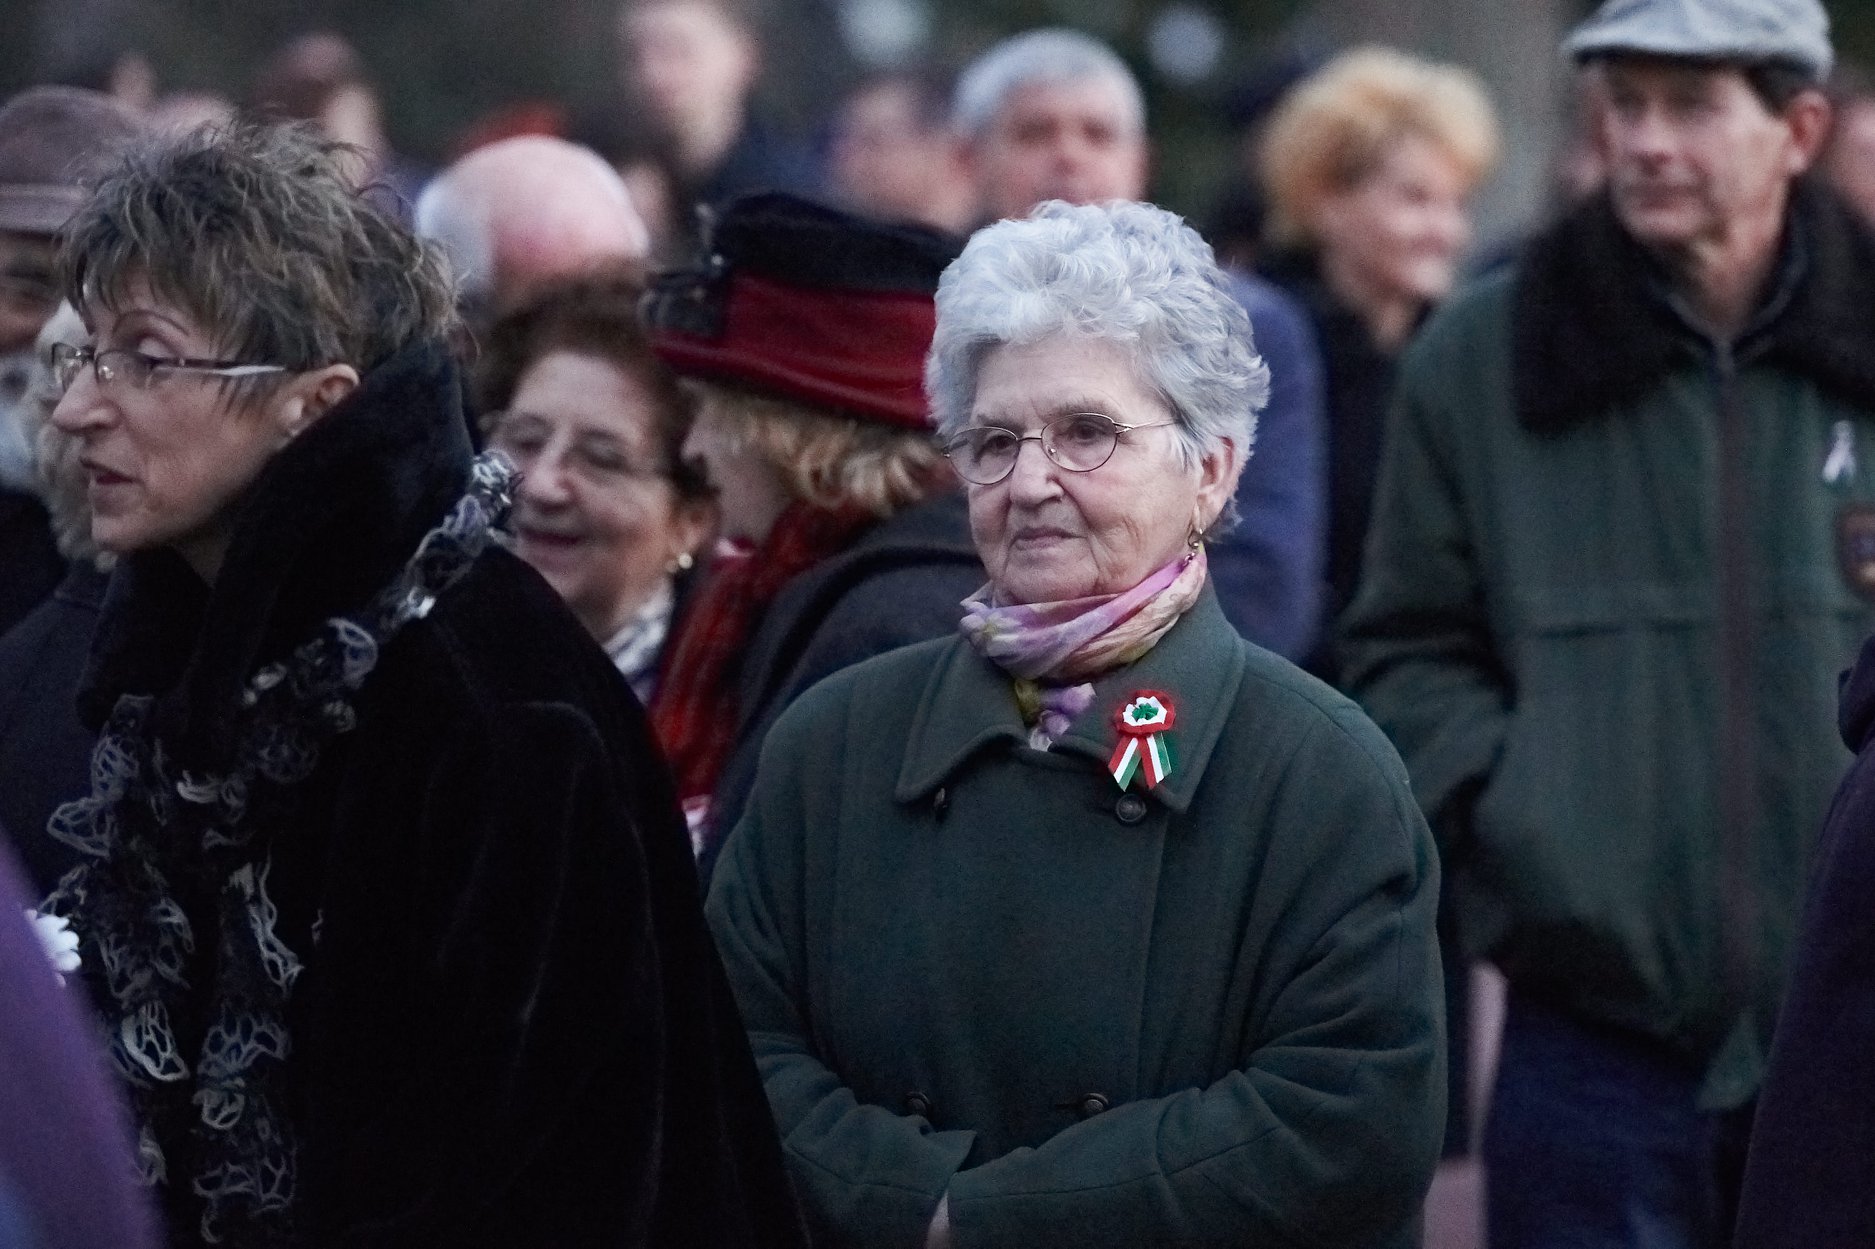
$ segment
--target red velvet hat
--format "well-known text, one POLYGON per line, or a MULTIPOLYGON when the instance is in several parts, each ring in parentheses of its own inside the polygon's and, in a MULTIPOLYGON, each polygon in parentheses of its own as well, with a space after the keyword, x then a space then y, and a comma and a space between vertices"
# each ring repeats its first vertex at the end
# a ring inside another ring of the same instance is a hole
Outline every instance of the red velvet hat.
POLYGON ((961 239, 923 227, 870 221, 787 194, 767 193, 737 199, 727 206, 706 239, 704 258, 695 266, 659 276, 645 304, 656 354, 679 374, 721 380, 907 429, 929 427, 922 371, 935 326, 934 295, 940 275, 961 248, 961 239))

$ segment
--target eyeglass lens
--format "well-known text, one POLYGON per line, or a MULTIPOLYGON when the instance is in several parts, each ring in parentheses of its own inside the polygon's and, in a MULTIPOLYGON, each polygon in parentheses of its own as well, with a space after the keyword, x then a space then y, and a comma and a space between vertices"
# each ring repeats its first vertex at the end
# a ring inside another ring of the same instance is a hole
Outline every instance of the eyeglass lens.
POLYGON ((1087 472, 1099 468, 1111 457, 1117 443, 1118 429, 1111 419, 1096 413, 1075 413, 1055 419, 1042 427, 1039 435, 1019 436, 1013 431, 997 427, 978 427, 964 431, 953 442, 948 451, 960 475, 974 484, 994 484, 1012 472, 1022 444, 1032 438, 1040 441, 1043 451, 1059 466, 1074 472, 1087 472))

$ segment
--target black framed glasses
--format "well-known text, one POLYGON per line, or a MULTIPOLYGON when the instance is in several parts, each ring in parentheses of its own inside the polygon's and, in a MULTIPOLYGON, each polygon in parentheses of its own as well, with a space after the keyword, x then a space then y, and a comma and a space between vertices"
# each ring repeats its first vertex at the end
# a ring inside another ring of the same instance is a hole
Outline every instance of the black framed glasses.
POLYGON ((55 386, 62 395, 68 389, 83 367, 90 365, 101 389, 122 384, 134 389, 146 388, 159 372, 182 372, 232 378, 287 372, 285 365, 251 364, 200 358, 155 356, 130 349, 111 349, 99 351, 92 347, 55 342, 47 350, 47 363, 55 386))
POLYGON ((945 443, 942 449, 962 479, 972 484, 992 486, 1012 473, 1023 442, 1038 441, 1044 453, 1061 468, 1078 473, 1090 472, 1104 465, 1114 454, 1120 435, 1134 431, 1176 425, 1176 421, 1129 424, 1118 422, 1101 413, 1085 412, 1065 414, 1046 423, 1037 433, 1024 435, 1000 426, 976 426, 965 429, 945 443))

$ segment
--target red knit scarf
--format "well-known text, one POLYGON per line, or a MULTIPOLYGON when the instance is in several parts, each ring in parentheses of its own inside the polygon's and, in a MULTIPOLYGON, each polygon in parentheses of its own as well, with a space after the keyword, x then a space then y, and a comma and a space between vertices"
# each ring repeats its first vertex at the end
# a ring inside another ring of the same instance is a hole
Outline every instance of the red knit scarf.
POLYGON ((752 553, 720 560, 686 617, 677 638, 666 649, 651 721, 665 750, 695 835, 702 815, 699 800, 707 800, 736 741, 741 711, 741 666, 745 651, 770 603, 791 579, 845 548, 878 518, 857 508, 832 511, 797 501, 783 512, 760 547, 752 553))

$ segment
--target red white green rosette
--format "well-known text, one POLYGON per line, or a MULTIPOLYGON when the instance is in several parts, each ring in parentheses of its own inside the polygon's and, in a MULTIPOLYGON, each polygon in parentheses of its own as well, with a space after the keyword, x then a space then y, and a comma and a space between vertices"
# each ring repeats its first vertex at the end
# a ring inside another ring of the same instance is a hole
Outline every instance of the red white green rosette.
POLYGON ((1175 721, 1175 708, 1163 693, 1148 690, 1138 692, 1116 712, 1115 721, 1120 738, 1108 768, 1121 789, 1129 788, 1135 779, 1143 775, 1147 789, 1161 784, 1170 778, 1175 762, 1170 733, 1175 721))

